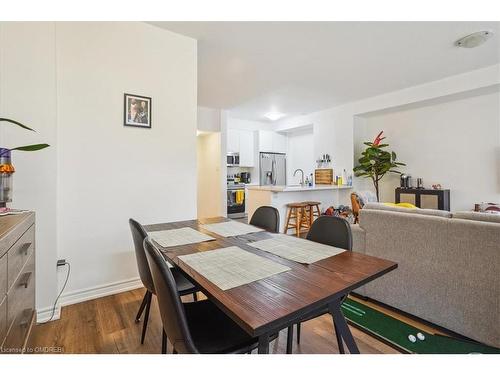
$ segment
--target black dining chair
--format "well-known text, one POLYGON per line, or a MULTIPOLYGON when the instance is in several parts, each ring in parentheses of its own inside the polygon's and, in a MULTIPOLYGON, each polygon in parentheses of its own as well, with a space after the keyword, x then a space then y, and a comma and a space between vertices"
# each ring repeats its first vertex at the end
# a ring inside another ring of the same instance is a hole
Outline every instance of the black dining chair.
MULTIPOLYGON (((350 224, 344 219, 340 217, 323 215, 316 219, 313 223, 306 237, 307 240, 352 251, 352 234, 350 224)), ((314 313, 311 317, 304 319, 297 323, 297 343, 300 343, 301 322, 313 319, 330 311, 326 308, 314 313)), ((293 326, 288 328, 287 347, 287 353, 291 351, 293 335, 293 326)), ((344 353, 344 349, 341 336, 339 335, 337 327, 334 325, 338 345, 340 353, 344 353)), ((348 296, 344 296, 341 301, 343 301, 348 296)))
MULTIPOLYGON (((147 235, 147 233, 141 224, 133 219, 129 219, 129 224, 132 232, 138 269, 141 280, 146 290, 146 291, 135 320, 138 324, 143 313, 145 310, 141 340, 141 344, 143 344, 145 337, 149 316, 152 297, 156 293, 148 262, 144 251, 143 242, 147 235)), ((193 285, 181 272, 178 268, 173 268, 171 272, 176 282, 177 289, 177 293, 181 296, 192 294, 194 300, 197 300, 197 294, 198 288, 193 285)), ((167 350, 162 347, 162 352, 167 350)))
POLYGON ((172 344, 174 354, 196 354, 201 353, 210 354, 249 353, 258 346, 258 339, 250 336, 208 299, 189 303, 182 303, 177 291, 176 281, 164 258, 147 237, 144 242, 144 247, 150 268, 157 296, 163 328, 163 339, 162 347, 166 347, 167 336, 172 344))
POLYGON ((278 233, 279 231, 279 223, 280 219, 279 212, 276 208, 269 206, 261 206, 254 212, 250 220, 249 224, 260 228, 265 230, 269 232, 278 233))

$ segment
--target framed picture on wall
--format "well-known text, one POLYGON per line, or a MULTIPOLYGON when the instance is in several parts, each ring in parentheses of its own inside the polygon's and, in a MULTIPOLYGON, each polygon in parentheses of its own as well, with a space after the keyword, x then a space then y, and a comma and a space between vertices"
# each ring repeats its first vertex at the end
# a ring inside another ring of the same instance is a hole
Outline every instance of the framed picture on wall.
POLYGON ((148 97, 124 93, 124 126, 130 126, 146 128, 151 128, 152 99, 148 97))

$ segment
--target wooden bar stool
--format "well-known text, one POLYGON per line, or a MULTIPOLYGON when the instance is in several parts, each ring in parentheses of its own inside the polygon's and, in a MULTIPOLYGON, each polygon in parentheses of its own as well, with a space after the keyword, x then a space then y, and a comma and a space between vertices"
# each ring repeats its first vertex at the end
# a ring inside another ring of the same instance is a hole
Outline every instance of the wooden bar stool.
POLYGON ((310 227, 315 219, 321 216, 321 212, 319 206, 322 202, 314 201, 304 201, 302 203, 307 205, 306 210, 308 222, 310 227))
POLYGON ((308 205, 299 201, 294 203, 287 203, 287 217, 284 231, 285 235, 289 229, 295 229, 295 235, 299 238, 301 230, 303 228, 308 230, 310 227, 307 212, 308 205))

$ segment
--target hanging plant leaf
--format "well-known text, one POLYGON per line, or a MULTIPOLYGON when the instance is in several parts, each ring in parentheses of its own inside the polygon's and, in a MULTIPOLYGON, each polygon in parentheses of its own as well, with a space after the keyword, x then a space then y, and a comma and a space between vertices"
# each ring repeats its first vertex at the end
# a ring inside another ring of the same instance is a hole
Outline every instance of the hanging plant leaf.
POLYGON ((9 149, 12 151, 16 150, 21 151, 35 151, 43 149, 49 147, 50 145, 43 143, 45 144, 35 144, 24 146, 20 146, 15 148, 9 149))
POLYGON ((25 125, 17 121, 11 119, 5 118, 0 118, 0 121, 2 121, 14 124, 23 128, 31 131, 35 131, 36 130, 32 129, 25 125))

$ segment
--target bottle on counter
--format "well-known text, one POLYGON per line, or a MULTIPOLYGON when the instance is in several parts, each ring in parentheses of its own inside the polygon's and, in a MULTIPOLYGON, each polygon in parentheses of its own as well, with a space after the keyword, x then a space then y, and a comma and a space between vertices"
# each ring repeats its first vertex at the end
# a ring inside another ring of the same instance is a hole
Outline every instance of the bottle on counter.
POLYGON ((352 186, 353 178, 352 174, 349 174, 347 180, 347 184, 348 186, 352 186))
POLYGON ((309 186, 312 187, 313 185, 313 175, 311 172, 309 180, 309 186))
POLYGON ((342 176, 342 185, 345 185, 347 182, 347 173, 345 169, 343 169, 342 176))

